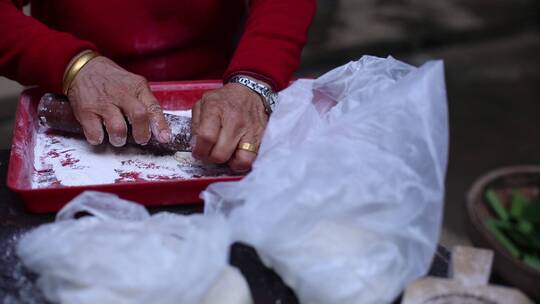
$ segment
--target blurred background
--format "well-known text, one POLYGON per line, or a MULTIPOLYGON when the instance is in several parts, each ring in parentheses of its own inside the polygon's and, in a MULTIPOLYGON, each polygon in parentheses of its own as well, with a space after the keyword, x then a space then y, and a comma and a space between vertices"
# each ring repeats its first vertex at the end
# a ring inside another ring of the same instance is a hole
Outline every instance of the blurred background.
MULTIPOLYGON (((335 67, 359 58, 364 54, 393 57, 418 66, 430 59, 443 59, 445 64, 450 116, 450 157, 447 178, 447 188, 444 226, 441 243, 448 246, 469 243, 466 231, 465 193, 474 179, 489 170, 500 166, 520 164, 540 164, 540 1, 536 0, 318 0, 318 11, 297 77, 315 77, 335 67)), ((17 98, 23 87, 4 78, 0 78, 0 149, 9 149, 13 122, 17 98)))

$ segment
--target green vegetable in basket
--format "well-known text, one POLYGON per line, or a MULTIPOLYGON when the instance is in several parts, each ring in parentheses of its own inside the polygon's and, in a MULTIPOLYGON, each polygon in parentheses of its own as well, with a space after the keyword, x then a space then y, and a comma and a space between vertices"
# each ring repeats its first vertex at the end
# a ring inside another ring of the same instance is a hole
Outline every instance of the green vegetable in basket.
POLYGON ((511 240, 504 234, 498 226, 496 220, 489 218, 485 223, 487 227, 497 240, 511 255, 515 257, 520 257, 521 253, 517 246, 515 246, 511 240))
POLYGON ((496 218, 488 218, 485 222, 486 227, 500 244, 513 256, 519 259, 531 267, 540 271, 540 201, 537 202, 529 200, 517 191, 513 191, 508 211, 505 207, 505 204, 494 190, 490 189, 485 192, 486 201, 496 218))
POLYGON ((527 202, 526 200, 520 192, 514 191, 511 203, 511 208, 510 212, 511 216, 518 218, 522 216, 523 214, 523 210, 527 202))
POLYGON ((489 189, 486 193, 486 198, 488 202, 493 210, 501 220, 508 220, 509 216, 501 201, 495 191, 489 189))
POLYGON ((523 213, 521 218, 536 224, 540 224, 540 202, 530 202, 523 207, 523 213))

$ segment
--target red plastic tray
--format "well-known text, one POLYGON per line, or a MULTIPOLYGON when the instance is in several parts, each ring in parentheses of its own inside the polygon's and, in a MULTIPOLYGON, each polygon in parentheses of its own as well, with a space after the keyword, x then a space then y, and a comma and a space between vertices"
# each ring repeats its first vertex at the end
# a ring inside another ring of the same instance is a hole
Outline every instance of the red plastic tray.
MULTIPOLYGON (((141 203, 148 206, 156 206, 197 203, 202 203, 199 195, 209 184, 220 181, 234 181, 243 178, 238 176, 208 177, 181 180, 159 181, 139 181, 87 186, 57 186, 49 188, 31 188, 32 183, 35 136, 38 126, 36 111, 38 102, 43 92, 36 89, 31 89, 23 92, 20 97, 17 111, 7 179, 7 185, 13 191, 18 193, 27 209, 32 212, 40 213, 57 211, 78 194, 86 190, 93 190, 114 193, 123 198, 141 203)), ((165 110, 186 110, 191 108, 200 98, 205 91, 221 87, 221 81, 188 81, 183 82, 169 82, 151 83, 151 89, 165 110)))

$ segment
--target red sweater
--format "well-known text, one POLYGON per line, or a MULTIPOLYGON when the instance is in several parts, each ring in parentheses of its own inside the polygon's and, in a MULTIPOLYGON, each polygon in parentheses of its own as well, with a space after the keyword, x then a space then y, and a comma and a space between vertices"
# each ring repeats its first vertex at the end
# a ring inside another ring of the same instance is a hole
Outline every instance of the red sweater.
POLYGON ((247 8, 244 0, 80 0, 31 1, 33 18, 24 16, 20 9, 22 0, 0 0, 0 75, 16 80, 25 85, 38 85, 49 90, 60 92, 63 74, 68 63, 76 54, 85 49, 93 49, 110 58, 128 70, 144 76, 150 81, 228 78, 237 73, 247 74, 269 82, 278 90, 286 86, 293 72, 297 69, 302 48, 306 41, 307 31, 315 11, 315 0, 250 0, 247 8), (247 16, 244 27, 241 20, 243 15, 247 16))

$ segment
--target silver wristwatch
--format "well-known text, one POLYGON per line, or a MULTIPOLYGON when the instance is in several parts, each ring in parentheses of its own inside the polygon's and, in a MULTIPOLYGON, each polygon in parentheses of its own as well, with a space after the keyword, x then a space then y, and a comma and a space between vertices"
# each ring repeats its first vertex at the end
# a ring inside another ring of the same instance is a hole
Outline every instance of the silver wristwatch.
POLYGON ((266 113, 269 115, 273 112, 277 104, 278 98, 278 94, 276 93, 269 87, 251 79, 243 76, 234 76, 228 80, 229 83, 237 83, 245 86, 260 95, 262 98, 266 113))

